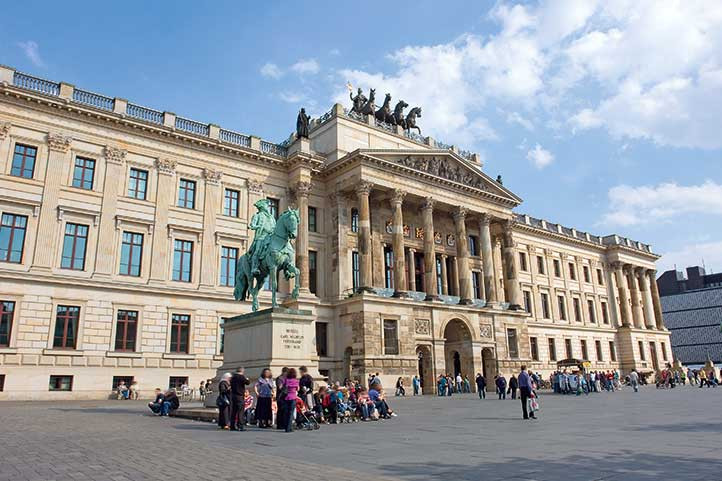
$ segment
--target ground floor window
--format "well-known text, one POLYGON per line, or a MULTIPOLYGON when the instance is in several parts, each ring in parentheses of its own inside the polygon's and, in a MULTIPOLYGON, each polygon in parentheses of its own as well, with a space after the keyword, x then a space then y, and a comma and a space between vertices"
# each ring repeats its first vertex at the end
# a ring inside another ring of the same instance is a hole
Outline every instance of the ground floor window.
POLYGON ((557 359, 556 349, 555 344, 555 339, 549 337, 548 341, 549 355, 549 359, 552 361, 556 361, 557 359))
POLYGON ((580 340, 582 355, 582 360, 589 360, 587 344, 587 340, 580 340))
POLYGON ((507 339, 509 355, 510 358, 519 358, 518 344, 517 333, 516 329, 507 329, 507 339))
POLYGON ((0 374, 0 392, 4 391, 5 377, 5 375, 4 374, 0 374))
POLYGON ((49 391, 72 391, 73 376, 62 375, 62 376, 55 375, 51 375, 49 381, 49 391))
POLYGON ((537 361, 539 360, 538 347, 537 338, 535 337, 530 337, 530 352, 532 360, 537 361))
POLYGON ((566 358, 569 359, 573 358, 573 354, 572 341, 571 339, 565 339, 566 358))
POLYGON ((609 341, 610 357, 610 359, 612 362, 616 362, 616 354, 615 345, 613 341, 609 341))
POLYGON ((317 356, 324 357, 328 355, 327 347, 328 345, 328 323, 322 322, 315 322, 316 338, 316 344, 317 356))
POLYGON ((398 338, 398 322, 395 320, 384 319, 383 322, 384 348, 384 354, 389 355, 398 355, 399 351, 398 338))
POLYGON ((170 376, 169 379, 169 386, 168 384, 169 389, 180 390, 183 385, 188 385, 188 376, 170 376))
POLYGON ((134 377, 132 376, 113 376, 111 389, 113 390, 117 389, 121 382, 125 384, 126 386, 131 387, 129 386, 133 383, 134 377))
POLYGON ((597 361, 603 361, 603 355, 601 341, 597 340, 596 342, 595 340, 595 346, 597 361))
POLYGON ((642 361, 646 361, 646 356, 644 348, 644 345, 642 341, 638 341, 639 354, 640 358, 642 361))

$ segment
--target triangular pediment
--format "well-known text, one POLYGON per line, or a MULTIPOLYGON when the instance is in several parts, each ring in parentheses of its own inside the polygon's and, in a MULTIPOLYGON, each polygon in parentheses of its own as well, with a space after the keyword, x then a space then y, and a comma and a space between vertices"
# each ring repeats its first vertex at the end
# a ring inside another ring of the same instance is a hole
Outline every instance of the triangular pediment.
POLYGON ((437 178, 441 181, 453 183, 468 189, 476 190, 501 198, 506 201, 517 205, 521 203, 521 199, 501 184, 488 176, 476 166, 452 151, 446 150, 421 150, 417 151, 399 150, 384 150, 364 149, 359 152, 363 155, 394 164, 433 177, 437 178))

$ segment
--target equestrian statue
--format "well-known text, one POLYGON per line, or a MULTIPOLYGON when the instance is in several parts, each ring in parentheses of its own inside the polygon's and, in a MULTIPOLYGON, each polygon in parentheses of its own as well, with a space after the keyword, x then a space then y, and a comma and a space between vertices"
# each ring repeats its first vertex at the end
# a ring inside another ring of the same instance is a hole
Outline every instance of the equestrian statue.
MULTIPOLYGON (((298 209, 287 209, 276 222, 270 208, 270 201, 262 198, 253 205, 259 210, 252 218, 249 228, 254 231, 254 239, 247 253, 240 257, 237 262, 234 297, 238 301, 245 301, 250 292, 252 299, 252 310, 257 311, 259 307, 258 300, 258 293, 268 277, 270 281, 270 288, 272 296, 272 307, 278 307, 276 298, 277 282, 277 272, 281 270, 287 280, 293 278, 298 278, 300 271, 295 265, 295 250, 290 241, 297 237, 298 227, 300 221, 298 209)), ((291 299, 298 299, 299 283, 295 281, 291 299)))
POLYGON ((377 111, 375 103, 375 89, 370 89, 368 98, 363 95, 361 88, 358 88, 356 96, 353 95, 351 84, 349 82, 348 87, 353 105, 349 112, 364 115, 370 115, 374 116, 376 120, 392 125, 396 125, 400 127, 408 133, 412 130, 417 130, 420 136, 422 131, 415 121, 421 116, 422 111, 421 107, 413 107, 406 116, 403 110, 410 105, 401 99, 391 111, 391 94, 387 93, 383 104, 377 111))
POLYGON ((383 105, 375 113, 375 118, 379 121, 384 122, 389 124, 393 124, 394 120, 390 105, 391 101, 391 95, 387 93, 383 105))

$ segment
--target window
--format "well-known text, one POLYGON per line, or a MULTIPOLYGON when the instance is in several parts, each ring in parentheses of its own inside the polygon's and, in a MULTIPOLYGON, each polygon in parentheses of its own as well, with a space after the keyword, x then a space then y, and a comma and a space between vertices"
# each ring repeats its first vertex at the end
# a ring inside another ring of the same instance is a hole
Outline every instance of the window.
POLYGON ((549 299, 548 294, 544 293, 541 293, 541 301, 542 313, 542 317, 549 320, 550 316, 549 299))
POLYGON ((605 324, 609 324, 609 316, 607 303, 604 301, 601 302, 601 307, 603 322, 605 324))
POLYGON ((638 341, 639 354, 640 358, 642 361, 646 361, 646 356, 644 348, 644 345, 642 341, 638 341))
POLYGON ((0 374, 0 392, 4 392, 5 376, 4 374, 0 374))
POLYGON ((602 269, 598 269, 596 270, 597 274, 598 284, 602 286, 604 285, 604 277, 602 269))
POLYGON ((537 361, 539 360, 538 347, 537 338, 535 337, 530 337, 530 351, 532 360, 537 361))
POLYGON ((62 349, 76 349, 77 335, 79 321, 80 307, 74 306, 66 306, 58 305, 56 312, 56 320, 54 332, 53 348, 62 349))
POLYGON ((583 268, 584 281, 587 283, 591 283, 591 279, 589 267, 585 265, 583 268))
POLYGON ((222 318, 219 324, 219 334, 220 340, 219 353, 222 354, 224 353, 225 335, 225 318, 222 318))
POLYGON ((526 253, 522 252, 519 253, 520 270, 522 271, 526 271, 528 270, 527 261, 527 257, 526 253))
POLYGON ((61 268, 75 270, 84 270, 85 257, 87 242, 88 226, 79 224, 67 223, 66 225, 64 239, 61 262, 61 268))
POLYGON ((138 311, 124 310, 118 310, 116 318, 116 327, 115 350, 118 351, 135 351, 136 345, 137 326, 138 320, 138 311))
POLYGON ((269 207, 270 212, 273 217, 277 220, 278 219, 280 207, 279 206, 279 200, 274 198, 268 198, 270 204, 269 207))
POLYGON ((238 217, 239 213, 239 199, 240 195, 239 191, 230 189, 225 189, 224 200, 223 215, 233 217, 238 217))
POLYGON ((588 308, 589 321, 592 323, 596 323, 596 319, 595 304, 593 300, 587 300, 588 308))
POLYGON ((468 237, 468 241, 469 255, 473 256, 477 256, 479 255, 478 248, 478 241, 477 237, 473 235, 469 235, 468 237))
POLYGON ((510 358, 518 358, 519 356, 518 346, 517 333, 516 329, 512 329, 508 328, 507 331, 507 339, 509 355, 510 358))
POLYGON ((358 251, 352 251, 352 286, 354 291, 360 287, 360 260, 358 251))
POLYGON ((197 182, 185 179, 180 179, 179 183, 178 206, 183 208, 194 209, 195 207, 195 201, 196 183, 197 182))
POLYGON ((573 358, 573 354, 572 341, 571 339, 565 339, 566 358, 569 359, 573 358))
POLYGON ((559 295, 558 298, 558 304, 559 316, 560 320, 567 320, 566 309, 566 305, 565 298, 563 295, 559 295))
POLYGON ((221 249, 220 283, 221 286, 235 286, 236 267, 238 256, 238 248, 222 246, 221 249))
POLYGON ((575 321, 577 322, 581 322, 583 321, 582 317, 580 300, 577 298, 573 298, 573 305, 575 317, 575 321))
POLYGON ((123 232, 123 239, 121 251, 120 270, 121 275, 135 276, 138 277, 141 273, 141 268, 143 244, 143 234, 128 232, 123 232))
POLYGON ((169 376, 169 382, 168 387, 170 391, 170 389, 180 391, 183 385, 188 385, 188 376, 169 376))
POLYGON ((316 232, 318 231, 317 226, 317 209, 314 207, 309 206, 308 209, 308 228, 309 232, 316 232))
POLYGON ((557 359, 556 349, 555 344, 555 339, 549 337, 548 341, 549 355, 549 359, 552 361, 556 361, 557 359))
POLYGON ((192 274, 193 241, 175 240, 174 247, 173 280, 184 282, 191 282, 192 274))
POLYGON ((383 322, 384 348, 384 354, 389 355, 398 355, 399 351, 398 338, 398 325, 396 320, 391 320, 385 319, 383 322))
POLYGON ((133 376, 113 376, 112 381, 111 390, 116 390, 121 383, 121 382, 125 384, 125 385, 129 387, 133 382, 134 378, 133 376))
POLYGON ((560 262, 558 259, 554 259, 553 262, 554 271, 554 275, 556 278, 560 278, 561 276, 561 267, 560 262))
POLYGON ((539 274, 542 275, 546 275, 545 268, 545 261, 543 256, 537 256, 537 269, 539 274))
POLYGON ((351 212, 351 231, 355 233, 358 232, 359 228, 359 214, 358 209, 352 207, 351 212))
POLYGON ((130 172, 128 188, 128 196, 135 199, 144 200, 146 199, 147 191, 148 171, 132 168, 131 167, 130 172))
POLYGON ((384 248, 385 272, 385 287, 390 289, 394 287, 394 255, 393 251, 391 247, 388 246, 384 248))
POLYGON ((661 347, 662 355, 664 361, 668 361, 668 360, 665 341, 660 343, 661 347))
POLYGON ((0 262, 21 263, 24 249, 24 242, 27 223, 27 217, 13 214, 2 214, 0 222, 0 262))
POLYGON ((170 348, 170 353, 188 353, 188 348, 190 321, 190 315, 186 314, 172 314, 170 348))
POLYGON ((597 361, 603 361, 603 357, 602 346, 601 341, 597 340, 595 341, 595 345, 596 355, 597 361))
POLYGON ((480 272, 476 271, 472 271, 472 284, 474 296, 475 299, 480 299, 482 298, 481 289, 480 276, 480 272))
POLYGON ((92 190, 93 186, 95 166, 95 160, 80 157, 76 157, 75 162, 72 186, 75 187, 87 190, 92 190))
POLYGON ((14 151, 11 170, 11 175, 26 178, 33 178, 37 151, 36 147, 20 144, 16 144, 14 151))
POLYGON ((609 341, 610 358, 612 362, 616 362, 617 358, 616 357, 616 353, 615 344, 613 341, 609 341))
POLYGON ((572 262, 568 264, 569 268, 569 273, 571 281, 572 280, 576 280, 576 273, 575 266, 572 262))
POLYGON ((0 301, 0 347, 9 347, 10 343, 10 335, 11 337, 15 308, 15 302, 11 301, 0 301))
POLYGON ((316 347, 317 355, 321 357, 326 357, 328 354, 327 348, 328 344, 328 323, 322 322, 315 322, 316 342, 316 347))
POLYGON ((533 308, 532 301, 532 296, 530 291, 525 290, 524 292, 523 290, 525 312, 526 311, 528 313, 532 313, 533 308))
POLYGON ((589 358, 588 354, 587 341, 585 340, 581 340, 580 342, 581 346, 582 358, 584 360, 588 360, 589 358))
POLYGON ((309 287, 310 293, 317 294, 317 251, 308 251, 309 287))
POLYGON ((437 294, 443 294, 443 275, 442 260, 440 257, 436 257, 436 274, 437 294))
POLYGON ((49 381, 49 391, 72 391, 73 376, 59 376, 51 375, 49 381))

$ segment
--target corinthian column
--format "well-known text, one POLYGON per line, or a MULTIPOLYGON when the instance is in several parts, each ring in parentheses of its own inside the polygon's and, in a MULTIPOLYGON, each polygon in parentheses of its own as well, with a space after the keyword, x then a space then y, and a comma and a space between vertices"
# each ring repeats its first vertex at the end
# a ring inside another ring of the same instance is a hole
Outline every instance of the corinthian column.
POLYGON ((422 212, 424 231, 424 267, 426 300, 431 301, 438 299, 437 284, 436 262, 434 238, 433 211, 434 201, 431 197, 427 197, 422 208, 422 212))
POLYGON ((393 211, 392 228, 392 245, 394 256, 394 286, 395 288, 394 297, 405 297, 409 294, 404 290, 406 286, 405 254, 404 241, 402 208, 403 200, 406 194, 403 190, 395 189, 391 199, 391 203, 393 211))
POLYGON ((503 244, 503 249, 505 280, 505 284, 506 296, 512 310, 517 310, 521 309, 521 293, 519 285, 517 259, 515 252, 515 243, 513 238, 512 225, 512 221, 507 220, 504 227, 503 244))
POLYGON ((613 265, 619 300, 619 305, 621 317, 621 327, 630 327, 632 324, 632 317, 627 286, 627 280, 623 270, 623 266, 620 262, 613 265))
POLYGON ((658 287, 656 281, 656 270, 651 269, 646 272, 649 277, 649 281, 650 285, 654 312, 655 316, 655 324, 657 329, 662 330, 664 329, 663 316, 658 287))
POLYGON ((372 292, 371 237, 370 212, 369 197, 373 184, 363 181, 356 187, 356 193, 358 197, 359 207, 359 228, 358 245, 360 264, 360 282, 359 291, 372 292))
POLYGON ((628 280, 632 305, 631 307, 632 311, 632 316, 635 328, 642 329, 644 326, 643 312, 641 304, 641 300, 636 278, 633 266, 627 265, 625 269, 628 280))
POLYGON ((638 278, 643 308, 645 326, 649 329, 653 329, 656 327, 655 322, 655 318, 652 298, 648 278, 646 273, 646 269, 640 267, 634 270, 638 278))
POLYGON ((296 241, 296 262, 300 272, 300 290, 304 292, 309 292, 309 269, 308 246, 308 199, 311 186, 309 182, 304 181, 300 181, 295 184, 294 188, 296 196, 297 208, 299 212, 300 221, 298 228, 298 233, 296 241))
POLYGON ((471 304, 473 296, 471 277, 469 266, 468 238, 466 230, 466 225, 465 221, 467 212, 465 208, 459 207, 453 214, 456 230, 457 265, 458 269, 457 273, 459 281, 459 295, 461 304, 471 304))
POLYGON ((102 202, 100 222, 99 224, 98 247, 96 251, 96 265, 94 277, 110 277, 113 273, 115 265, 114 244, 108 240, 113 238, 115 227, 115 219, 120 186, 124 184, 118 181, 124 177, 124 163, 127 151, 107 145, 104 150, 106 170, 103 190, 104 194, 102 202))
POLYGON ((484 280, 485 298, 487 306, 491 307, 498 302, 497 289, 494 274, 494 267, 492 241, 490 231, 491 216, 487 214, 482 214, 480 221, 480 238, 482 258, 484 280))
POLYGON ((448 288, 448 283, 447 260, 447 254, 441 254, 440 256, 442 271, 442 290, 441 294, 446 295, 449 293, 448 288))

